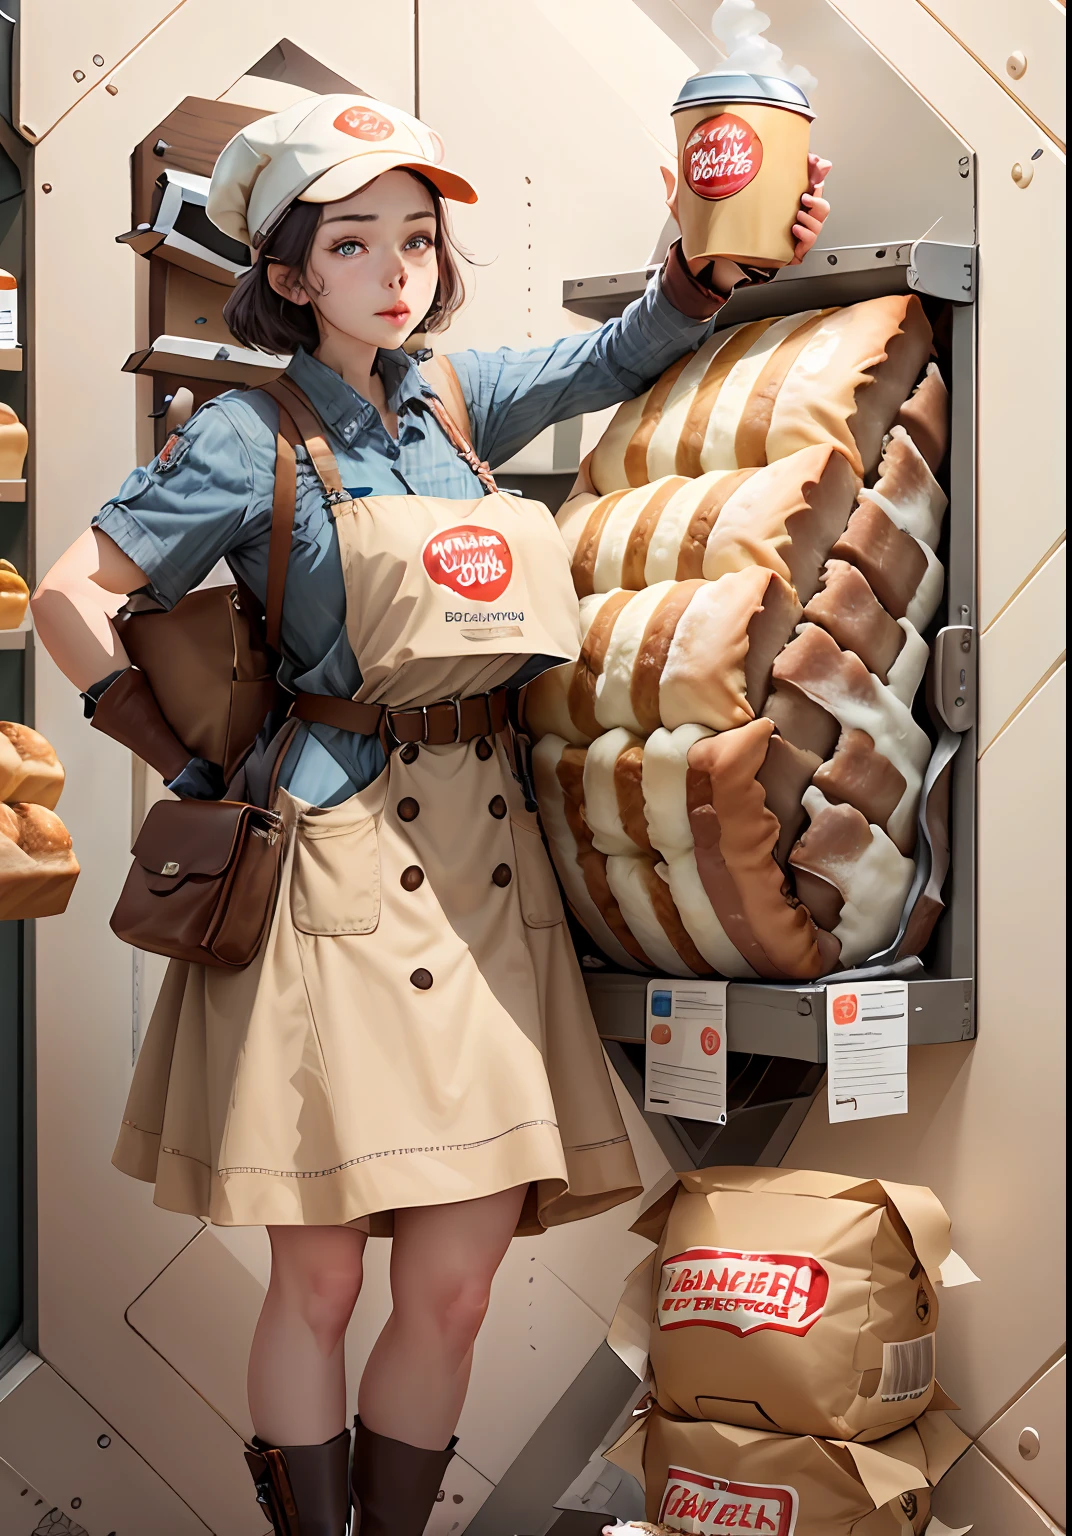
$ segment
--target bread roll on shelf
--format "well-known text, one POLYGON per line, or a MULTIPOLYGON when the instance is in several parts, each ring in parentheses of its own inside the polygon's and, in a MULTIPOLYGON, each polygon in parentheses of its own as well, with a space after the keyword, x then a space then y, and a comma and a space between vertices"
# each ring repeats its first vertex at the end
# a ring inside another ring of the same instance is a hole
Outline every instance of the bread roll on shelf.
POLYGON ((650 855, 653 851, 647 829, 642 783, 643 739, 624 728, 616 728, 597 738, 586 751, 583 775, 583 795, 584 817, 591 832, 594 848, 606 855, 650 855))
POLYGON ((27 584, 12 563, 5 559, 0 559, 0 630, 16 630, 23 622, 29 606, 29 590, 27 584))
POLYGON ((895 426, 905 428, 933 474, 937 474, 948 452, 950 427, 950 404, 949 395, 937 364, 931 361, 914 391, 902 406, 895 419, 895 426))
POLYGON ((25 802, 39 804, 53 811, 59 801, 65 781, 65 773, 52 746, 42 734, 19 722, 0 721, 0 802, 25 802))
POLYGON ((928 464, 905 427, 896 424, 886 439, 875 485, 860 492, 860 500, 871 500, 882 509, 898 527, 932 549, 936 549, 949 500, 937 482, 928 464))
POLYGON ((50 809, 38 804, 15 803, 0 805, 0 920, 30 920, 59 914, 65 910, 79 872, 79 865, 73 851, 71 838, 59 817, 50 809))
POLYGON ((884 831, 849 804, 832 804, 815 784, 804 793, 804 806, 811 824, 790 855, 798 893, 841 946, 841 963, 846 966, 857 965, 886 948, 894 939, 915 871, 914 860, 902 855, 884 831))
POLYGON ((647 856, 612 855, 607 860, 607 876, 611 891, 628 927, 652 962, 657 973, 685 978, 713 973, 694 943, 678 911, 662 864, 647 856))
POLYGON ((22 478, 28 447, 28 435, 14 408, 4 402, 0 402, 0 480, 18 480, 22 478))

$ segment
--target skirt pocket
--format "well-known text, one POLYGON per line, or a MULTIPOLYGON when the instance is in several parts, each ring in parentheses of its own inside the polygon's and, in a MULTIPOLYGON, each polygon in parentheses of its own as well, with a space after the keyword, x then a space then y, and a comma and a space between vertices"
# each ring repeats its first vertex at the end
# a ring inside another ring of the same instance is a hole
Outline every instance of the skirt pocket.
POLYGON ((293 925, 298 931, 315 936, 361 935, 376 930, 380 913, 380 865, 376 818, 362 807, 357 813, 348 803, 336 809, 302 812, 294 832, 295 843, 290 902, 293 925))
POLYGON ((515 811, 510 820, 518 879, 520 905, 524 924, 534 928, 551 927, 563 921, 564 912, 557 882, 534 815, 530 817, 515 811))

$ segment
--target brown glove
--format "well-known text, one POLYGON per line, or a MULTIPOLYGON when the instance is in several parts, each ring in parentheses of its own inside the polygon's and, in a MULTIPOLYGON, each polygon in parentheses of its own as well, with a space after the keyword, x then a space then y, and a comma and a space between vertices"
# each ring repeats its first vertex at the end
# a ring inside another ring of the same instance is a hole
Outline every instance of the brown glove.
POLYGON ((190 762, 191 754, 176 736, 162 714, 145 674, 131 666, 105 688, 96 703, 91 722, 94 727, 127 747, 161 774, 166 782, 174 780, 190 762))

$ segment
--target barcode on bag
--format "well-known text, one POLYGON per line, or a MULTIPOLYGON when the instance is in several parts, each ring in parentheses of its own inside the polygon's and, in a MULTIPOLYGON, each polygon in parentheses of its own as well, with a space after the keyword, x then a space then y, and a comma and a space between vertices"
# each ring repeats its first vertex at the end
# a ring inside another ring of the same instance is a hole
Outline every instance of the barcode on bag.
POLYGON ((883 1367, 879 1387, 881 1402, 898 1402, 922 1396, 930 1387, 934 1377, 935 1363, 934 1334, 930 1334, 916 1340, 883 1344, 883 1367))

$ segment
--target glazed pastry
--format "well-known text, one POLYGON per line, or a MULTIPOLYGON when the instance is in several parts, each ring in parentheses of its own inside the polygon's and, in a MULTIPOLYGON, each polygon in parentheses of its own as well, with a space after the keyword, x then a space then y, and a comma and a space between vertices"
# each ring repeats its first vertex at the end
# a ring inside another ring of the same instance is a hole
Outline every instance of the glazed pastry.
POLYGON ((13 564, 5 559, 0 559, 0 629, 10 630, 18 628, 26 616, 29 602, 29 590, 27 584, 19 574, 13 564))
POLYGON ((0 805, 0 920, 26 920, 59 914, 65 910, 79 872, 79 864, 73 852, 71 838, 59 817, 51 810, 40 805, 18 803, 0 805))
POLYGON ((933 334, 917 295, 878 298, 838 310, 804 313, 773 321, 761 320, 719 332, 694 353, 676 362, 643 396, 620 407, 593 454, 590 473, 597 494, 643 485, 667 475, 699 476, 709 471, 759 467, 815 444, 836 444, 862 479, 876 467, 883 439, 927 359, 933 334))
POLYGON ((804 795, 804 804, 811 824, 790 855, 798 894, 816 918, 841 943, 841 963, 846 966, 859 965, 885 948, 895 936, 915 870, 914 860, 904 857, 881 828, 848 804, 832 804, 814 784, 804 795))
POLYGON ((64 785, 65 773, 52 746, 40 733, 19 722, 0 721, 0 802, 31 802, 53 810, 58 802, 64 785))

